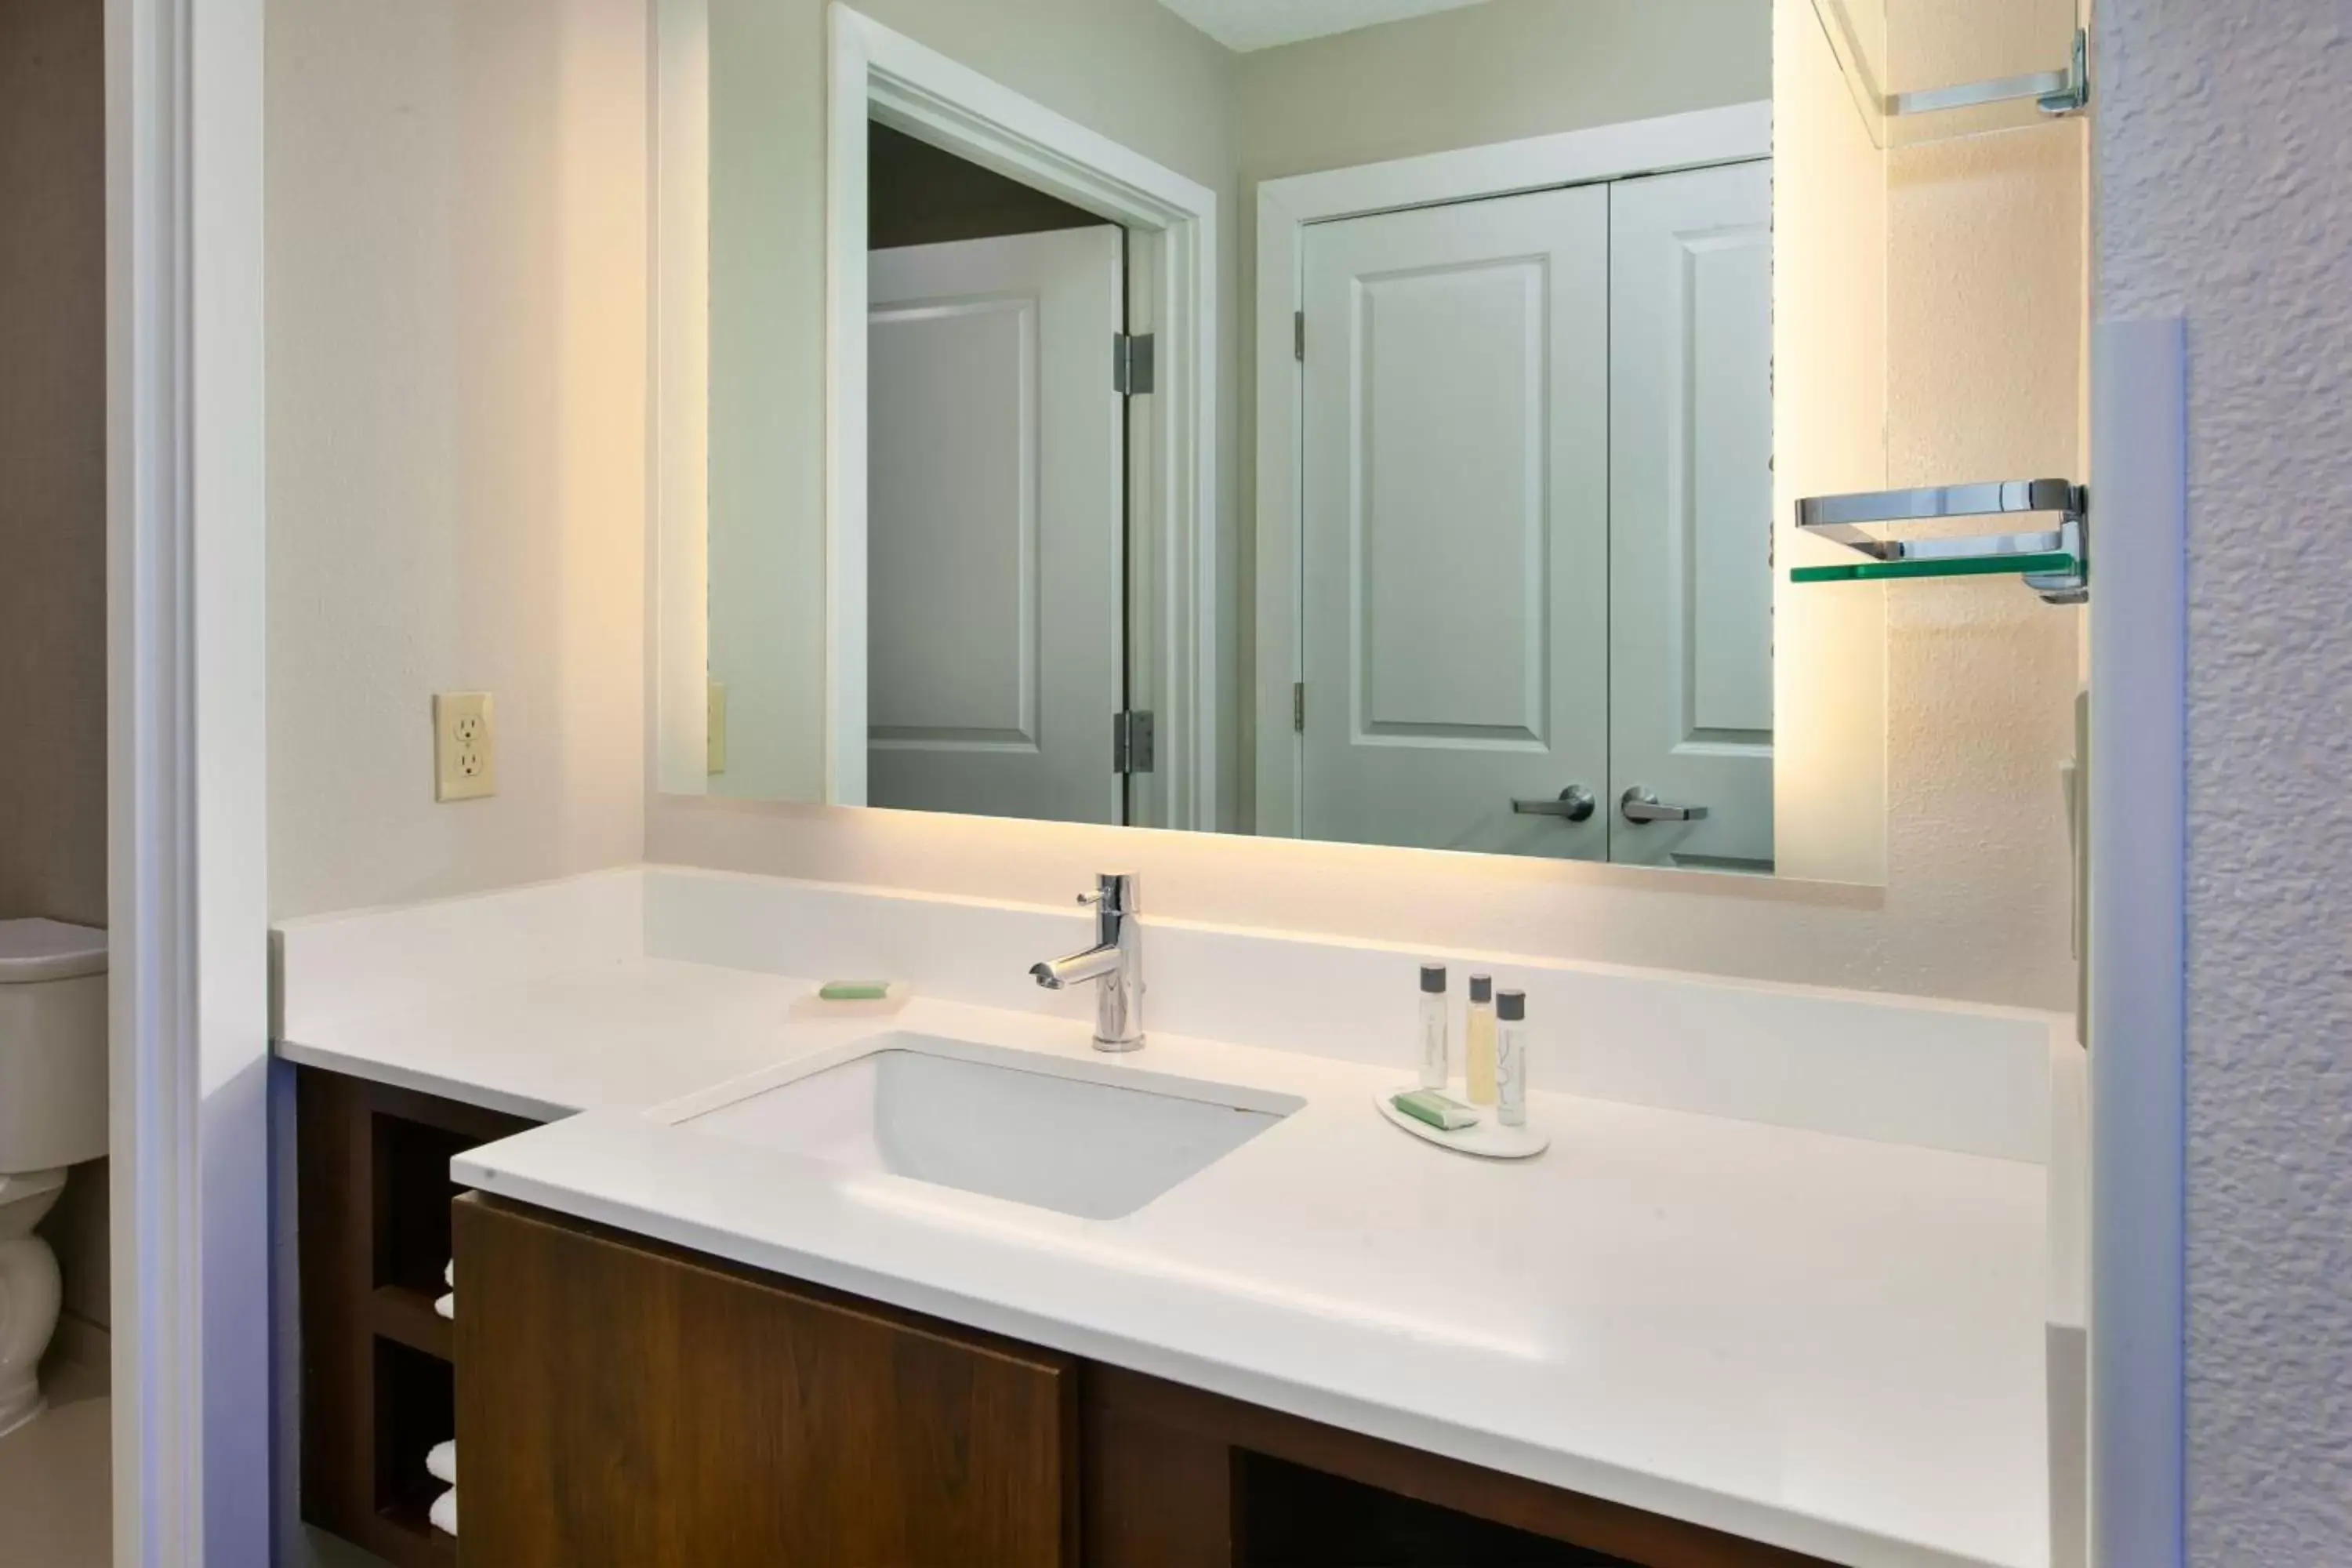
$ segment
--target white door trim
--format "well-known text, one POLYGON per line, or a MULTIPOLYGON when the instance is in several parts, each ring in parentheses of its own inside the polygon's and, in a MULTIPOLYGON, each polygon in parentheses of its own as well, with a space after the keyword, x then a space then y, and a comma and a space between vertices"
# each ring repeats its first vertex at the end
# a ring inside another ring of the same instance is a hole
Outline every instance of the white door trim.
POLYGON ((1488 198, 1572 184, 1769 157, 1771 152, 1771 105, 1763 100, 1265 182, 1258 188, 1257 265, 1256 830, 1261 836, 1297 837, 1301 833, 1300 744, 1293 726, 1294 684, 1301 679, 1300 598, 1303 584, 1300 458, 1300 363, 1294 352, 1294 316, 1300 308, 1304 229, 1308 225, 1423 205, 1488 198))
POLYGON ((109 0, 107 22, 110 978, 114 1563, 143 1568, 269 1560, 271 1307, 268 1211, 263 182, 263 4, 255 0, 109 0))
POLYGON ((876 119, 1127 226, 1146 274, 1157 281, 1150 330, 1159 338, 1150 494, 1158 522, 1151 552, 1129 566, 1137 611, 1150 616, 1150 660, 1129 699, 1156 711, 1160 758, 1153 826, 1213 827, 1216 825, 1215 193, 836 2, 830 9, 832 60, 827 146, 826 773, 828 803, 863 805, 866 791, 866 530, 867 119, 876 119))
POLYGON ((2187 773, 2188 601, 2188 369, 2185 323, 2176 317, 2097 321, 2092 333, 2093 494, 2098 513, 2096 577, 2089 611, 2094 695, 2090 716, 2088 1016, 2091 1032, 2090 1562, 2097 1568, 2154 1568, 2185 1562, 2187 773))

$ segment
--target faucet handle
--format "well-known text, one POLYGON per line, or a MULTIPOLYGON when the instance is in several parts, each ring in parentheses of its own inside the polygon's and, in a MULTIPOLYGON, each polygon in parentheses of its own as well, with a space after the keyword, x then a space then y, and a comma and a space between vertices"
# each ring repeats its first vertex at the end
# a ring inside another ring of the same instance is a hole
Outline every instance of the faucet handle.
POLYGON ((1136 913, 1138 874, 1131 872, 1105 872, 1097 874, 1097 885, 1094 892, 1078 894, 1077 901, 1082 904, 1092 904, 1108 912, 1126 914, 1136 913))

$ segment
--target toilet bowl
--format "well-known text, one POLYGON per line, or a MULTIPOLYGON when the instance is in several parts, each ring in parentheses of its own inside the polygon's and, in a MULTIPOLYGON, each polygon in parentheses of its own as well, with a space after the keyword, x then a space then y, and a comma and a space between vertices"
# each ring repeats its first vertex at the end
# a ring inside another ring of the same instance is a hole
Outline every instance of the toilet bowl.
POLYGON ((52 1248, 32 1231, 65 1187, 66 1172, 54 1171, 0 1175, 0 1436, 24 1425, 45 1409, 37 1377, 40 1360, 54 1331, 61 1300, 59 1273, 52 1248))
POLYGON ((54 1252, 33 1229, 61 1195, 69 1167, 106 1153, 107 1121, 106 938, 102 931, 37 920, 0 921, 0 1436, 37 1417, 45 1406, 37 1382, 39 1363, 57 1325, 61 1284, 54 1252))

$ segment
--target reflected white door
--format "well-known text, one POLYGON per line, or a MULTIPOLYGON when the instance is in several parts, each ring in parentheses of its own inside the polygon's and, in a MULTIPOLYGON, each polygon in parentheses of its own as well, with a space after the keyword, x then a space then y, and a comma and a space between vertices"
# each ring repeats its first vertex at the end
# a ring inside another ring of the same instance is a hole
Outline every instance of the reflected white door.
POLYGON ((1307 837, 1587 858, 1606 856, 1610 823, 1605 808, 1585 821, 1513 814, 1513 799, 1551 800, 1574 784, 1599 794, 1607 782, 1608 192, 1599 185, 1316 225, 1305 236, 1303 816, 1307 837))
POLYGON ((869 405, 869 804, 883 806, 1099 823, 1122 821, 1122 780, 1112 769, 1112 722, 1123 701, 1122 400, 1111 383, 1111 343, 1123 321, 1120 232, 1105 226, 875 252, 870 258, 869 405))
POLYGON ((1769 870, 1772 857, 1770 164, 1759 162, 1620 182, 1612 186, 1611 681, 1610 858, 1622 863, 1714 865, 1769 870), (1648 791, 1668 805, 1705 806, 1705 820, 1634 825, 1616 807, 1627 790, 1648 791))

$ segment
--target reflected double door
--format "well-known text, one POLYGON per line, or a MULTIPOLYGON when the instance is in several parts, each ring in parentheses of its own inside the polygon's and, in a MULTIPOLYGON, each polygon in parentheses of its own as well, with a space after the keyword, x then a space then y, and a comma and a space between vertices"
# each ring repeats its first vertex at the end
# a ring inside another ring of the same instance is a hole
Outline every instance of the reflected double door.
POLYGON ((1305 248, 1302 826, 1309 837, 1574 858, 1769 868, 1771 854, 1769 164, 1752 163, 1328 223, 1309 229, 1305 248), (1629 793, 1706 809, 1696 821, 1635 823, 1621 806, 1629 793), (1590 815, 1562 809, 1571 788, 1591 794, 1590 815))

